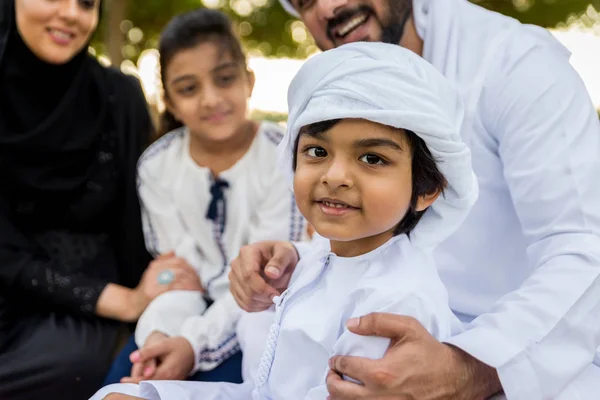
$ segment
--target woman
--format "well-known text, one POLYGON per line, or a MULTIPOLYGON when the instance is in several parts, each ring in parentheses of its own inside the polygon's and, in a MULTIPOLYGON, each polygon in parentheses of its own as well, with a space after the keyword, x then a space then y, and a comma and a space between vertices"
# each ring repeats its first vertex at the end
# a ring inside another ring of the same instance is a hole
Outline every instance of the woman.
POLYGON ((100 385, 115 352, 120 322, 135 322, 152 297, 171 289, 200 289, 195 273, 182 260, 166 255, 152 262, 144 247, 135 181, 136 162, 151 135, 151 123, 139 82, 113 69, 106 69, 87 53, 88 43, 98 24, 100 0, 2 0, 0 7, 0 393, 0 399, 88 398, 100 385), (166 268, 175 274, 173 282, 161 285, 158 276, 166 268))

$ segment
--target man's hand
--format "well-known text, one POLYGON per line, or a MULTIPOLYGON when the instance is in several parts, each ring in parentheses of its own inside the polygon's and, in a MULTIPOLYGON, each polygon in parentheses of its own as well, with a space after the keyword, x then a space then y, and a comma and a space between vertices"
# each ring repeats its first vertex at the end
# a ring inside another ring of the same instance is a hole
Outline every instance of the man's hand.
POLYGON ((289 281, 299 259, 296 249, 290 242, 276 241, 264 241, 245 246, 241 249, 238 257, 232 261, 229 275, 231 292, 241 308, 249 312, 257 312, 266 310, 273 305, 272 299, 283 292, 287 288, 289 281))
POLYGON ((131 359, 134 365, 139 364, 145 365, 152 360, 157 360, 154 369, 145 368, 141 376, 132 374, 132 376, 121 379, 121 383, 138 383, 144 380, 183 380, 187 378, 194 366, 195 358, 193 349, 188 341, 182 337, 171 337, 154 342, 131 354, 131 359))
POLYGON ((327 377, 327 386, 331 400, 358 399, 376 399, 463 400, 486 399, 502 390, 497 373, 494 369, 480 362, 458 348, 441 343, 428 333, 422 325, 413 318, 391 314, 376 313, 348 321, 348 327, 351 332, 361 335, 385 337, 392 340, 390 346, 382 359, 373 360, 349 356, 334 356, 330 361, 330 370, 327 377), (363 383, 360 385, 341 379, 342 374, 363 383))
POLYGON ((124 394, 115 393, 111 393, 102 399, 103 400, 145 400, 142 398, 128 395, 124 394))

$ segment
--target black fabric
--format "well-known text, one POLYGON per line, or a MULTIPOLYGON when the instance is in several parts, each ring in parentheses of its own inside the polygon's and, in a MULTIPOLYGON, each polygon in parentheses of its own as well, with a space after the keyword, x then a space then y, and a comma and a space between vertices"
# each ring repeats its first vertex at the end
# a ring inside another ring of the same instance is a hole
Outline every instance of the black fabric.
POLYGON ((12 335, 0 342, 0 400, 48 400, 52 399, 77 400, 87 399, 98 390, 110 365, 112 356, 115 352, 119 330, 116 324, 104 321, 74 318, 70 316, 52 313, 48 315, 37 315, 20 322, 14 329, 12 335))
MULTIPOLYGON (((208 209, 207 208, 206 218, 216 222, 218 215, 218 208, 220 203, 224 204, 223 205, 223 209, 226 209, 225 204, 224 189, 229 187, 229 183, 227 181, 217 178, 216 177, 210 189, 211 197, 208 209)), ((225 225, 225 221, 223 221, 223 225, 225 225)))
POLYGON ((97 139, 107 113, 107 96, 105 87, 95 72, 97 63, 87 52, 86 47, 70 61, 63 65, 52 65, 37 58, 29 49, 19 35, 14 18, 14 0, 8 0, 7 13, 13 17, 6 20, 7 39, 0 63, 0 156, 11 169, 2 169, 0 177, 4 186, 14 190, 27 190, 34 194, 40 191, 62 191, 75 189, 83 185, 89 175, 97 139))
MULTIPOLYGON (((30 109, 30 100, 36 115, 52 108, 47 101, 38 99, 35 92, 44 88, 28 88, 21 94, 7 94, 20 98, 7 111, 2 103, 0 110, 3 122, 0 126, 0 205, 0 329, 3 324, 2 316, 7 308, 64 307, 72 312, 88 314, 93 313, 98 296, 107 282, 119 282, 131 287, 135 285, 150 258, 144 247, 135 178, 137 159, 148 143, 152 130, 144 96, 136 79, 102 66, 83 51, 65 68, 68 73, 78 68, 70 81, 57 78, 66 88, 60 105, 46 118, 41 118, 39 124, 21 132, 7 128, 6 121, 15 121, 9 114, 26 115, 30 109), (68 261, 64 256, 68 253, 72 254, 68 261)), ((5 65, 34 63, 18 73, 48 70, 42 61, 35 58, 22 42, 15 39, 14 0, 1 2, 0 17, 0 79, 4 82, 5 65)))
MULTIPOLYGON (((96 60, 83 53, 71 80, 63 80, 64 91, 53 110, 51 101, 34 98, 36 91, 10 92, 15 104, 0 103, 0 237, 0 399, 20 399, 87 398, 78 395, 96 389, 108 367, 104 359, 115 340, 115 324, 98 318, 94 313, 98 298, 108 281, 134 288, 151 259, 145 248, 136 185, 137 160, 149 142, 152 132, 151 120, 139 82, 115 69, 102 67, 96 60), (78 362, 78 369, 90 368, 89 372, 80 371, 85 377, 85 383, 73 383, 72 372, 78 362), (13 112, 25 117, 31 109, 35 117, 30 120, 14 117, 13 112), (44 353, 34 357, 29 349, 44 353), (65 356, 76 364, 66 365, 65 356)), ((11 56, 26 50, 15 40, 13 0, 0 1, 0 97, 4 98, 5 71, 12 71, 11 56)), ((50 97, 61 93, 56 87, 50 97)))

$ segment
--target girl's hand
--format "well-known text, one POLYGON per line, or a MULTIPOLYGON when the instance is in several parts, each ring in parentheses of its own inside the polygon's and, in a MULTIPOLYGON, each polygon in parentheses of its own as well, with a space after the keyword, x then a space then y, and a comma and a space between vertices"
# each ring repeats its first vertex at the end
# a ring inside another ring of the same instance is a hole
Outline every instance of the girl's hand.
MULTIPOLYGON (((143 362, 139 361, 137 356, 133 356, 138 352, 131 352, 130 360, 133 364, 131 371, 131 379, 135 380, 138 383, 143 380, 150 380, 156 369, 158 360, 155 358, 150 358, 143 362)), ((143 348, 150 346, 153 344, 169 338, 166 334, 157 331, 153 331, 147 338, 143 348)), ((126 381, 127 378, 122 378, 120 383, 126 383, 132 381, 126 381)))
POLYGON ((150 376, 143 375, 142 377, 128 377, 121 380, 122 383, 138 383, 144 380, 182 380, 186 379, 194 367, 195 357, 193 350, 189 342, 184 337, 169 337, 169 338, 153 342, 152 344, 148 344, 131 355, 131 361, 144 364, 150 360, 157 360, 157 367, 150 376))

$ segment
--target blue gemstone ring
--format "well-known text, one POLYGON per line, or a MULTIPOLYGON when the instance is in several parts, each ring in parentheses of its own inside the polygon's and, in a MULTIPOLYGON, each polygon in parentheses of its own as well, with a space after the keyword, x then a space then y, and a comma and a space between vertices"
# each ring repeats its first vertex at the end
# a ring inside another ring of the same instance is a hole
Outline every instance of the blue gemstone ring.
POLYGON ((157 276, 157 280, 159 284, 164 285, 170 284, 174 279, 174 273, 170 270, 164 270, 157 276))

